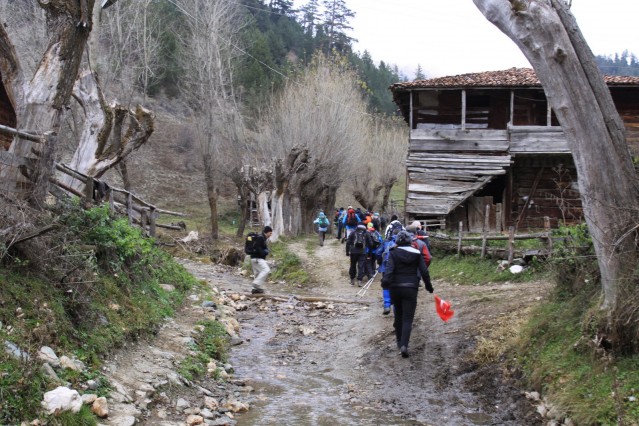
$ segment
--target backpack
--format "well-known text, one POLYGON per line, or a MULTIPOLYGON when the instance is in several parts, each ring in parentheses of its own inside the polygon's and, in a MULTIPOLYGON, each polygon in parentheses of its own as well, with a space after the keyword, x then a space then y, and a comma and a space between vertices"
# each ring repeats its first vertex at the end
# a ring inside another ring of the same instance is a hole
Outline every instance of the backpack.
POLYGON ((357 217, 354 211, 352 212, 348 212, 347 216, 346 225, 350 227, 354 227, 358 225, 357 217))
POLYGON ((247 255, 256 255, 258 254, 257 245, 257 241, 260 235, 258 233, 254 232, 249 232, 245 240, 245 246, 244 250, 247 255))
POLYGON ((320 217, 319 220, 318 224, 319 226, 324 228, 329 226, 329 220, 324 216, 325 217, 320 217))
POLYGON ((395 246, 395 237, 393 236, 388 240, 383 243, 382 262, 378 270, 383 273, 385 272, 387 267, 388 261, 390 254, 390 250, 392 250, 395 246))
POLYGON ((391 239, 389 238, 396 235, 404 229, 400 222, 398 221, 394 221, 389 225, 391 226, 387 232, 386 239, 391 239))
POLYGON ((372 245, 372 249, 375 250, 381 246, 382 242, 381 235, 376 231, 372 232, 371 231, 372 245))
POLYGON ((359 248, 363 248, 364 246, 365 240, 365 236, 364 232, 367 232, 360 230, 355 231, 354 247, 359 248))

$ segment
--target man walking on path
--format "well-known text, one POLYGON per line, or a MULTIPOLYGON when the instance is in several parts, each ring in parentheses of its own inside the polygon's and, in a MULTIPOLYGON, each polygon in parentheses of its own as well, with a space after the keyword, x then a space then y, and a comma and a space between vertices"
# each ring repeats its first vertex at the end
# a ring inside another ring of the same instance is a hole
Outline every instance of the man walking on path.
POLYGON ((269 253, 267 242, 268 238, 272 235, 273 231, 270 226, 265 226, 261 234, 256 239, 254 248, 256 253, 251 254, 251 264, 254 276, 252 284, 253 287, 251 293, 254 294, 258 294, 265 293, 263 286, 270 271, 268 264, 265 259, 269 253))
POLYGON ((362 222, 357 227, 355 231, 351 232, 346 243, 346 255, 350 257, 350 263, 349 274, 351 286, 355 284, 356 276, 360 287, 363 285, 363 276, 367 273, 368 267, 366 260, 367 256, 367 251, 372 245, 371 237, 366 227, 362 222))
POLYGON ((314 220, 314 224, 317 224, 318 228, 319 242, 321 247, 324 245, 325 237, 327 231, 330 224, 329 220, 326 216, 323 211, 320 211, 318 217, 314 220))

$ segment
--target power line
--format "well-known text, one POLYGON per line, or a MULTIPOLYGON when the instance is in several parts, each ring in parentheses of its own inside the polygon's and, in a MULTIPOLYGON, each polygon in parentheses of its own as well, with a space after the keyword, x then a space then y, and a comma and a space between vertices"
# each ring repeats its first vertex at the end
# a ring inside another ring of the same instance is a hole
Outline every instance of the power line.
MULTIPOLYGON (((282 77, 286 80, 303 88, 305 86, 300 83, 286 75, 278 70, 273 68, 259 59, 255 57, 238 46, 231 41, 226 39, 223 37, 218 35, 221 39, 240 52, 246 55, 256 61, 263 66, 274 72, 282 77)), ((185 15, 191 19, 197 22, 199 18, 197 18, 192 15, 173 0, 167 0, 176 7, 185 15)), ((320 94, 319 96, 324 99, 335 104, 347 108, 351 107, 340 102, 336 101, 329 97, 320 94)), ((374 117, 374 115, 367 112, 363 112, 358 110, 355 110, 357 113, 374 117)))

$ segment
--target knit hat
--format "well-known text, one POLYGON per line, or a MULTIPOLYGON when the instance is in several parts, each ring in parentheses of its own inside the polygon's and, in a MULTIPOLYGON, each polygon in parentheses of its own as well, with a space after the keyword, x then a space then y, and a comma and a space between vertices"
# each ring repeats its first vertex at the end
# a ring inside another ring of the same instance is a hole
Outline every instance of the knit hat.
POLYGON ((367 224, 367 228, 370 229, 374 228, 374 226, 372 222, 371 222, 367 224))
POLYGON ((319 215, 319 217, 324 217, 325 216, 324 212, 320 212, 319 215))
POLYGON ((410 224, 412 225, 410 226, 414 226, 418 229, 421 229, 422 225, 420 221, 416 220, 410 224))
POLYGON ((417 232, 418 229, 413 223, 405 228, 406 232, 408 232, 414 234, 417 232))
POLYGON ((411 234, 405 231, 402 231, 397 234, 396 240, 396 244, 399 246, 407 246, 411 245, 413 237, 412 238, 411 234))
POLYGON ((266 226, 264 227, 262 232, 265 234, 273 231, 272 227, 268 226, 266 226))

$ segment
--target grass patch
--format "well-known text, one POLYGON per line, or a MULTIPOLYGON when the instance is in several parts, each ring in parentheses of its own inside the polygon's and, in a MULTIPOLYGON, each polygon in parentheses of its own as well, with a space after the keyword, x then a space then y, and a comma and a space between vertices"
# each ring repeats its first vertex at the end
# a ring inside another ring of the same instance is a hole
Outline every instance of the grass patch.
MULTIPOLYGON (((223 325, 216 321, 203 321, 198 324, 197 328, 199 332, 195 339, 195 344, 193 348, 196 353, 185 358, 179 365, 178 372, 188 380, 192 380, 203 377, 207 372, 208 363, 212 360, 226 362, 228 357, 229 339, 227 332, 223 325)), ((215 374, 216 379, 218 374, 215 374)))
POLYGON ((532 386, 561 407, 576 424, 610 425, 639 423, 639 355, 624 356, 613 359, 592 345, 591 314, 598 311, 599 298, 581 294, 568 299, 557 293, 550 301, 534 311, 522 335, 518 352, 526 375, 532 386), (584 305, 592 308, 584 310, 584 305))
POLYGON ((540 279, 546 276, 546 271, 542 264, 536 263, 519 274, 512 274, 508 270, 500 271, 496 262, 492 260, 482 259, 476 256, 464 256, 458 257, 454 255, 449 255, 442 257, 435 257, 429 268, 432 279, 442 279, 448 282, 465 285, 510 281, 511 282, 526 282, 540 279))
POLYGON ((282 280, 288 283, 303 285, 310 283, 310 276, 303 268, 302 261, 296 254, 289 250, 287 242, 281 237, 279 242, 269 244, 271 254, 276 261, 276 267, 271 274, 271 278, 274 280, 282 280))

